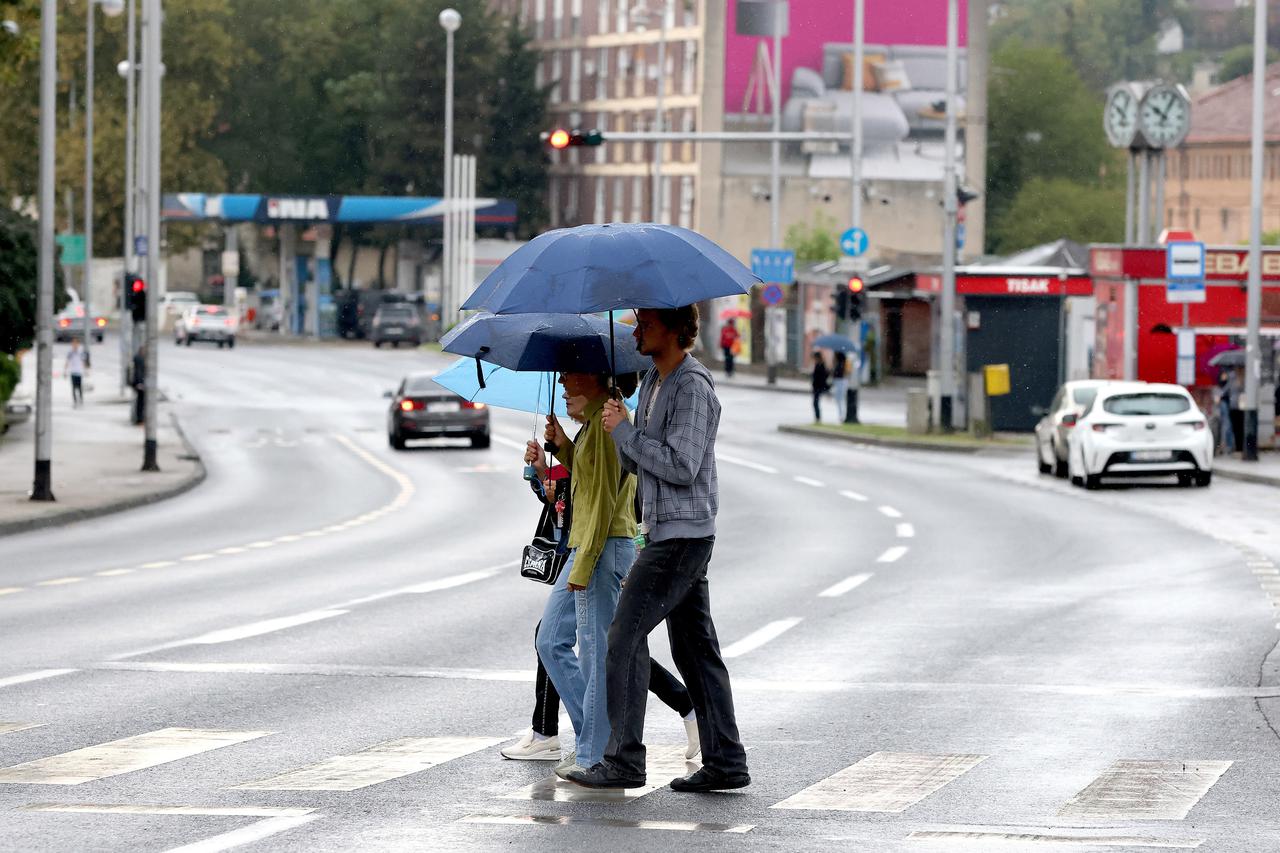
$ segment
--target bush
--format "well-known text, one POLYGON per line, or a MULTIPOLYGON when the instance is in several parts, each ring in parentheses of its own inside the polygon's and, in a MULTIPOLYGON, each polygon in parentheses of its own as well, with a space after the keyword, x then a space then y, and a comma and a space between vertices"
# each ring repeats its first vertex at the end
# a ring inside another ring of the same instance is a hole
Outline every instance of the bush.
MULTIPOLYGON (((32 345, 35 331, 38 278, 38 239, 35 221, 0 207, 0 353, 13 354, 32 345)), ((66 301, 60 269, 55 264, 55 311, 59 310, 66 301)))
POLYGON ((8 400, 11 396, 21 377, 21 366, 16 356, 0 352, 0 405, 8 400))

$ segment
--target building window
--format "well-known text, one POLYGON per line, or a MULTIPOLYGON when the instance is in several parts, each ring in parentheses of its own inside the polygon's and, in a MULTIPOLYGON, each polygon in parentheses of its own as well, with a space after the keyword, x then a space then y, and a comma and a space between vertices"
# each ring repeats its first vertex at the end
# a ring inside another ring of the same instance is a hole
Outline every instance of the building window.
POLYGON ((563 37, 564 7, 563 0, 553 0, 552 13, 552 38, 559 39, 563 37))
POLYGON ((640 176, 635 176, 632 180, 632 184, 631 191, 632 193, 630 222, 643 222, 643 215, 644 179, 640 176))
POLYGON ((660 215, 660 222, 670 224, 672 220, 671 214, 673 199, 673 194, 676 188, 674 184, 674 179, 664 176, 660 178, 661 186, 662 201, 660 215))
POLYGON ((612 199, 612 206, 611 221, 618 222, 624 221, 624 203, 625 185, 624 178, 620 177, 613 178, 612 199))
POLYGON ((565 225, 572 226, 579 223, 579 198, 582 180, 577 176, 565 178, 564 182, 566 194, 564 216, 565 225))
POLYGON ((581 50, 575 49, 570 52, 570 64, 568 94, 568 99, 572 102, 577 102, 581 100, 581 79, 582 73, 581 50))
POLYGON ((560 227, 559 191, 560 178, 553 176, 548 180, 548 203, 551 227, 556 228, 560 227))
POLYGON ((1230 219, 1230 212, 1228 208, 1221 208, 1221 229, 1225 232, 1229 229, 1230 219))
POLYGON ((546 4, 547 0, 532 0, 534 6, 535 34, 536 38, 545 38, 545 20, 546 4))
POLYGON ((1199 231, 1201 224, 1201 213, 1200 208, 1194 208, 1193 221, 1194 225, 1193 226, 1194 230, 1199 231))
POLYGON ((697 54, 697 41, 688 41, 683 44, 684 61, 682 85, 682 91, 689 96, 696 93, 697 54))
POLYGON ((610 25, 610 0, 598 0, 598 5, 596 27, 597 32, 601 34, 608 33, 610 25))
POLYGON ((628 0, 617 0, 618 4, 616 18, 616 26, 615 28, 618 33, 626 33, 628 30, 628 0))
POLYGON ((686 228, 692 228, 693 196, 694 179, 690 176, 685 176, 680 179, 679 226, 686 228))
POLYGON ((606 211, 605 192, 606 179, 602 177, 598 177, 594 179, 594 193, 593 220, 595 224, 601 224, 605 222, 606 211))
POLYGON ((550 70, 551 78, 550 82, 552 86, 550 94, 550 101, 553 103, 561 102, 563 89, 562 84, 562 74, 561 51, 552 51, 551 72, 550 70))
POLYGON ((582 23, 583 5, 582 0, 572 0, 571 9, 571 16, 570 35, 573 37, 579 37, 582 32, 582 23))

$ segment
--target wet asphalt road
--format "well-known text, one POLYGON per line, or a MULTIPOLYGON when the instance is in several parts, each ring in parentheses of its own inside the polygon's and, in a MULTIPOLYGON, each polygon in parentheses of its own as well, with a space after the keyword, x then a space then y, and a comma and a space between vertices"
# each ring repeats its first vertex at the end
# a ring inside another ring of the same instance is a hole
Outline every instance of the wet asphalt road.
MULTIPOLYGON (((541 798, 549 764, 502 761, 496 750, 529 723, 533 658, 530 639, 546 590, 519 578, 512 563, 537 516, 517 458, 533 418, 496 412, 491 450, 437 442, 398 454, 387 447, 382 394, 406 371, 445 365, 436 355, 353 346, 243 345, 232 351, 164 346, 164 388, 211 473, 197 490, 164 504, 67 527, 0 539, 0 587, 22 588, 0 599, 0 850, 207 850, 594 849, 833 850, 1137 849, 1155 844, 1246 851, 1280 849, 1280 743, 1274 730, 1276 616, 1269 597, 1280 584, 1275 490, 1219 480, 1210 490, 1112 489, 1091 495, 1034 475, 1032 458, 880 451, 777 434, 776 424, 806 418, 806 397, 727 388, 720 440, 721 520, 710 582, 721 644, 736 653, 729 663, 755 784, 740 793, 698 797, 659 788, 627 801, 567 802, 541 798), (279 775, 362 750, 303 777, 279 775)), ((655 702, 646 731, 656 754, 683 737, 677 718, 655 702)), ((655 759, 650 782, 660 786, 680 763, 655 759)), ((669 661, 664 638, 654 635, 655 655, 669 661)))

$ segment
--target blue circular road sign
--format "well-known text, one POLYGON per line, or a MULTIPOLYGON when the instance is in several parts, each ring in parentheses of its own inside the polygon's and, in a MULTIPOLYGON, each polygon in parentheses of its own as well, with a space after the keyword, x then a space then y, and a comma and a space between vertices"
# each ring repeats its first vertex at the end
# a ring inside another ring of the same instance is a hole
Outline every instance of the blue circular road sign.
POLYGON ((869 245, 869 238, 867 232, 861 228, 854 227, 843 232, 840 238, 840 248, 846 256, 859 257, 866 252, 869 245))

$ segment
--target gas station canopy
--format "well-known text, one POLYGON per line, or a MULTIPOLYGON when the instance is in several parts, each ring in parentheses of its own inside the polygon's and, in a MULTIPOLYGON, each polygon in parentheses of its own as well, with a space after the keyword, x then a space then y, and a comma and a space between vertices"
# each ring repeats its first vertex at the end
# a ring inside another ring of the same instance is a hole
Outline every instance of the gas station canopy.
MULTIPOLYGON (((442 221, 447 201, 439 197, 323 196, 179 193, 164 195, 161 218, 169 222, 187 221, 329 223, 437 223, 442 221)), ((475 221, 477 225, 514 225, 516 218, 515 201, 501 199, 475 198, 475 221)))

